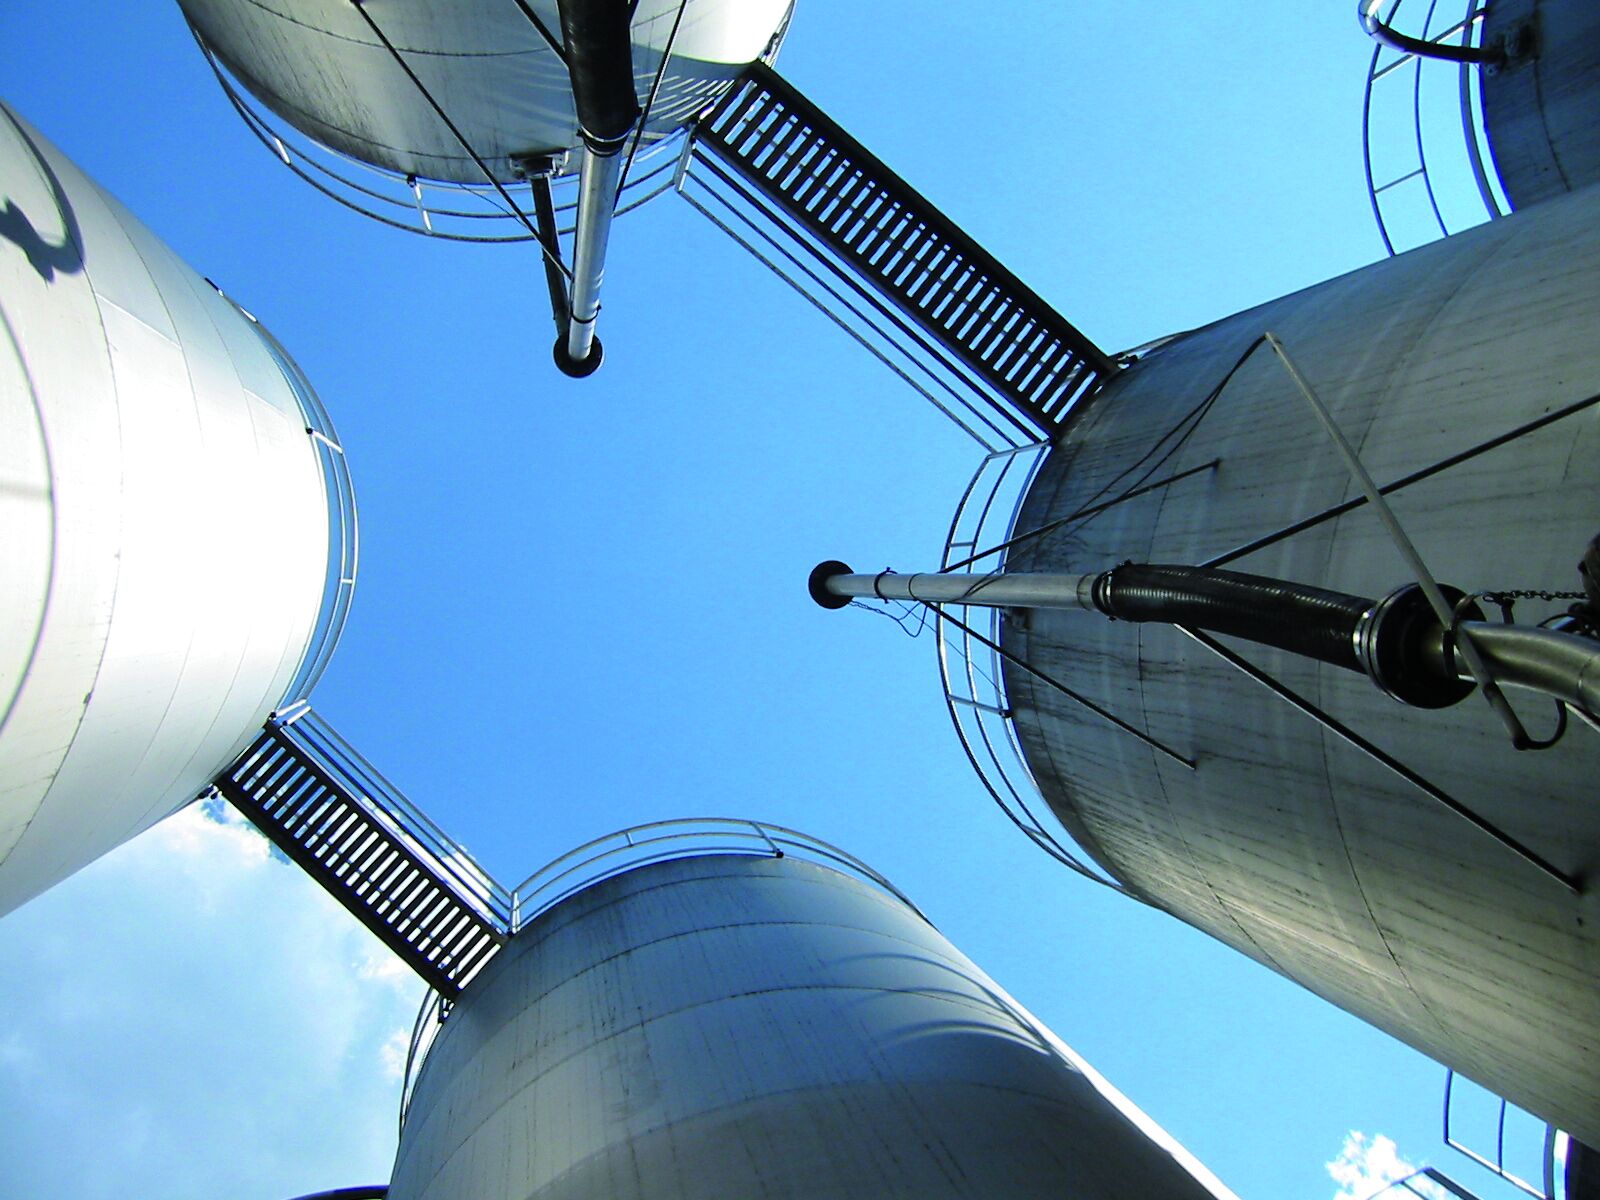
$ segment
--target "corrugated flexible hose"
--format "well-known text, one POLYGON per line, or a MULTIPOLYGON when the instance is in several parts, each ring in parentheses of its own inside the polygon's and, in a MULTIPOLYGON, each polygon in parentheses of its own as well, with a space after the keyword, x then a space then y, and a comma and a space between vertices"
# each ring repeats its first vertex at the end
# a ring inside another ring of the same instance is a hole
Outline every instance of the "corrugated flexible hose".
POLYGON ((1096 582, 1094 596, 1097 607, 1108 616, 1127 621, 1161 621, 1239 637, 1286 650, 1354 671, 1363 671, 1355 650, 1355 632, 1362 616, 1375 603, 1370 599, 1264 577, 1185 566, 1127 564, 1104 573, 1096 582))

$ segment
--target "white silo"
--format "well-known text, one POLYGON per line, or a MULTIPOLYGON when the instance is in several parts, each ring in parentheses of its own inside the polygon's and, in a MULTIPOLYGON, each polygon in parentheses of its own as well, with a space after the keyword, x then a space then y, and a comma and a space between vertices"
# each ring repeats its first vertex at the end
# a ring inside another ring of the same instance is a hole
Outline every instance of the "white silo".
POLYGON ((390 1200, 552 1200, 557 1197, 829 1198, 1218 1197, 1232 1194, 939 934, 899 892, 843 852, 783 829, 752 824, 679 822, 632 831, 563 857, 518 893, 524 905, 546 898, 449 1011, 409 1090, 390 1200))
MULTIPOLYGON (((541 240, 558 334, 554 358, 565 373, 582 376, 598 368, 601 350, 594 335, 610 225, 634 156, 678 132, 724 93, 750 62, 775 55, 793 0, 465 0, 443 6, 408 0, 353 4, 342 0, 299 0, 271 7, 240 0, 179 0, 192 29, 248 125, 291 166, 340 202, 391 223, 472 241, 541 240), (562 263, 551 183, 577 177, 572 263, 562 263), (249 103, 251 97, 336 158, 302 155, 249 103), (533 195, 515 198, 526 182, 533 195)), ((658 160, 642 199, 669 185, 672 163, 658 160)))
POLYGON ((354 501, 333 429, 301 374, 266 331, 200 277, 21 118, 0 106, 0 683, 0 913, 8 911, 195 798, 244 747, 276 705, 305 695, 327 661, 347 610, 355 562, 354 501))

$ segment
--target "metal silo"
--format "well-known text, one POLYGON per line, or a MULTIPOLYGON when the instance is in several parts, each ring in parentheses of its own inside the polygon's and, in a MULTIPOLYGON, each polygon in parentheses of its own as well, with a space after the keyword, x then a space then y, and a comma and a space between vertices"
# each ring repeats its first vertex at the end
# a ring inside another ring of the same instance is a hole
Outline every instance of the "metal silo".
POLYGON ((677 133, 728 90, 750 62, 775 57, 793 0, 599 0, 463 0, 445 5, 403 0, 369 4, 307 0, 272 7, 236 0, 179 0, 192 30, 248 127, 291 168, 338 201, 390 224, 467 241, 539 241, 543 249, 557 337, 554 360, 568 375, 586 376, 599 366, 601 349, 594 334, 612 217, 672 185, 674 160, 649 151, 677 133), (577 178, 576 194, 562 204, 571 219, 558 223, 558 186, 577 178), (568 227, 573 233, 570 265, 563 260, 559 236, 568 227), (315 143, 304 147, 273 122, 279 119, 315 143))
MULTIPOLYGON (((829 607, 871 596, 998 609, 993 636, 953 635, 995 653, 976 667, 949 652, 945 666, 952 713, 980 769, 1015 746, 1023 770, 990 786, 1023 827, 1073 865, 1218 938, 1590 1144, 1600 1141, 1600 814, 1593 797, 1600 635, 1595 496, 1600 483, 1600 190, 1590 162, 1600 30, 1592 4, 1551 2, 1478 11, 1449 35, 1471 41, 1463 76, 1482 70, 1486 137, 1513 197, 1535 189, 1536 160, 1572 162, 1560 185, 1515 214, 1119 357, 1118 368, 1040 444, 996 452, 997 475, 1038 454, 1008 527, 983 539, 955 524, 939 575, 855 577, 839 562, 818 567, 812 593, 829 607), (1071 837, 1059 839, 1027 809, 1034 787, 1071 837), (991 665, 1003 686, 987 694, 978 682, 991 665)), ((975 487, 962 510, 997 511, 996 493, 975 487)))
MULTIPOLYGON (((1521 751, 1478 697, 1437 711, 1403 707, 1356 674, 1281 650, 1226 642, 1265 682, 1172 626, 1106 622, 1083 612, 1028 610, 1002 622, 1002 645, 1025 664, 1131 723, 1172 755, 1116 728, 1026 669, 1007 664, 1005 686, 1025 757, 1047 802, 1081 846, 1123 885, 1586 1140, 1600 1138, 1600 913, 1586 884, 1600 862, 1600 815, 1592 804, 1593 732, 1580 728, 1550 749, 1521 751), (1440 801, 1440 792, 1577 883, 1570 887, 1440 801)), ((1412 579, 1368 504, 1293 528, 1361 497, 1282 365, 1264 350, 1229 372, 1264 330, 1279 335, 1375 478, 1385 483, 1433 472, 1387 494, 1395 514, 1437 579, 1467 590, 1569 592, 1582 584, 1576 567, 1598 526, 1592 500, 1600 480, 1600 432, 1591 400, 1600 392, 1598 195, 1590 192, 1482 227, 1180 337, 1126 370, 1049 452, 1017 518, 1017 533, 1066 522, 1009 550, 1008 572, 1101 571, 1122 562, 1198 564, 1378 598, 1412 579), (1072 515, 1143 483, 1159 483, 1197 466, 1207 469, 1083 519, 1072 515)), ((1540 736, 1558 716, 1550 703, 1518 698, 1517 709, 1540 736)))
POLYGON ((277 704, 304 696, 326 665, 344 618, 354 580, 355 527, 352 493, 333 429, 302 375, 269 334, 198 275, 17 115, 0 106, 0 320, 0 705, 0 913, 13 908, 193 799, 243 748, 277 704))
POLYGON ((394 1200, 471 1196, 492 1200, 568 1197, 849 1197, 1228 1196, 1229 1192, 950 944, 891 886, 845 853, 787 830, 745 822, 676 822, 617 835, 563 856, 518 891, 523 925, 449 1010, 409 1091, 390 1196, 394 1200))
POLYGON ((1484 7, 1482 41, 1495 56, 1482 73, 1484 123, 1498 176, 1510 201, 1518 208, 1600 182, 1600 123, 1594 119, 1595 97, 1600 84, 1600 8, 1580 0, 1499 0, 1484 7))

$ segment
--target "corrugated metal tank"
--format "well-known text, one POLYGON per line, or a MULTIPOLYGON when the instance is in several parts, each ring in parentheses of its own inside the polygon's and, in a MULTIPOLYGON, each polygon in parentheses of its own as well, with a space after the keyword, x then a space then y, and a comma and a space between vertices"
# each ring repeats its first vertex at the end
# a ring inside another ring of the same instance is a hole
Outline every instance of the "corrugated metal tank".
POLYGON ((1231 1194, 1035 1021, 901 899, 837 870, 796 859, 714 854, 640 866, 567 897, 523 929, 468 987, 430 1049, 406 1113, 390 1193, 392 1200, 593 1200, 801 1198, 1198 1197, 1231 1194))
MULTIPOLYGON (((1589 887, 1577 896, 1171 627, 1109 622, 1091 613, 1038 611, 1006 616, 1005 647, 1198 763, 1191 771, 1114 728, 1023 671, 1008 667, 1005 682, 1026 758, 1050 806, 1085 849, 1136 893, 1583 1139, 1600 1142, 1600 808, 1595 801, 1596 734, 1579 726, 1551 751, 1517 753, 1479 696, 1442 712, 1402 708, 1357 675, 1257 647, 1239 647, 1248 658, 1589 887)), ((1049 453, 1016 521, 1016 534, 1215 459, 1216 467, 1014 548, 1009 570, 1095 572, 1125 561, 1199 564, 1360 493, 1272 352, 1254 354, 1207 407, 1203 402, 1263 330, 1277 333, 1381 485, 1600 391, 1600 191, 1590 188, 1177 337, 1134 364, 1102 393, 1049 453)), ((1577 589, 1579 556, 1600 526, 1600 418, 1593 406, 1391 495, 1392 506, 1437 578, 1467 589, 1577 589)), ((1375 597, 1409 581, 1402 560, 1365 507, 1237 560, 1231 568, 1375 597)), ((1516 703, 1536 735, 1554 726, 1552 705, 1523 694, 1516 703)), ((1518 619, 1534 619, 1560 604, 1523 601, 1518 619)))
POLYGON ((0 913, 8 911, 192 799, 236 755, 299 676, 327 600, 331 524, 322 466, 282 356, 270 339, 21 119, 0 105, 0 725, 0 913))
POLYGON ((1525 53, 1512 56, 1503 67, 1485 69, 1481 82, 1484 122, 1501 182, 1509 199, 1518 208, 1600 182, 1600 121, 1595 117, 1600 87, 1600 6, 1592 0, 1497 0, 1485 7, 1483 44, 1521 44, 1525 53))
MULTIPOLYGON (((192 26, 233 75, 275 113, 311 138, 358 160, 419 177, 481 185, 483 173, 349 0, 285 0, 270 7, 247 0, 179 0, 192 26)), ((448 4, 390 0, 366 10, 467 141, 503 182, 516 179, 511 157, 561 151, 579 144, 567 67, 521 10, 508 0, 456 0, 448 4)), ((641 0, 632 11, 634 87, 642 102, 649 94, 670 39, 672 51, 647 128, 647 142, 677 129, 719 96, 746 65, 764 53, 790 7, 790 0, 641 0)), ((555 0, 531 0, 529 7, 557 39, 562 29, 555 0)))

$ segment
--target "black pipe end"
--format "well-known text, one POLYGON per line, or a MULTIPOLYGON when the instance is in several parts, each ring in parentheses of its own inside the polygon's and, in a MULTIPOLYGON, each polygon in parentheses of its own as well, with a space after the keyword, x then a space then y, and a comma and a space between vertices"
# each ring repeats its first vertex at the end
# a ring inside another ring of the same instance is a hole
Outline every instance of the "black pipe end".
POLYGON ((578 359, 571 357, 566 348, 566 337, 564 333, 556 339, 553 349, 553 357, 555 364, 562 373, 572 378, 585 378, 594 373, 600 366, 603 359, 603 345, 598 337, 592 339, 590 353, 586 358, 578 359))
POLYGON ((812 571, 808 580, 808 590, 811 597, 818 605, 826 609, 838 609, 848 606, 850 602, 849 598, 829 592, 826 587, 827 580, 837 575, 851 574, 853 570, 846 564, 836 560, 829 560, 819 563, 812 571))

